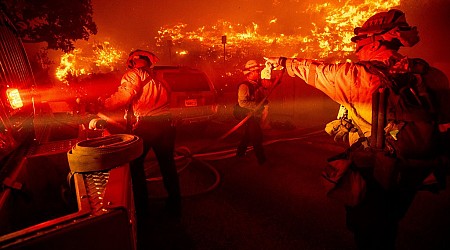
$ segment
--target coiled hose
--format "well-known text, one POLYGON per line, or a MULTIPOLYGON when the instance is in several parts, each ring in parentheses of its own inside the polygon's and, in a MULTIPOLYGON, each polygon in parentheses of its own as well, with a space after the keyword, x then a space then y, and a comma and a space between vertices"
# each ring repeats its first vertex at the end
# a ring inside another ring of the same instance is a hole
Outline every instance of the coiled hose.
POLYGON ((123 165, 139 157, 143 152, 143 144, 142 139, 134 135, 126 134, 115 134, 91 139, 78 142, 67 154, 70 169, 72 173, 81 172, 85 172, 102 171, 123 165))

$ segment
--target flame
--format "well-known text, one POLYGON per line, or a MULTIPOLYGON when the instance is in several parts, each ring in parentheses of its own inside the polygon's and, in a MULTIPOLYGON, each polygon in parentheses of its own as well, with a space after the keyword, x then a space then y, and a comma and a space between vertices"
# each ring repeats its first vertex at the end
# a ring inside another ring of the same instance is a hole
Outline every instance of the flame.
MULTIPOLYGON (((225 35, 227 39, 227 58, 238 57, 238 53, 282 55, 291 54, 300 55, 321 59, 333 58, 335 61, 348 60, 349 56, 354 50, 354 45, 351 41, 354 28, 362 25, 364 21, 374 14, 400 5, 400 0, 349 0, 336 3, 338 4, 327 3, 311 5, 304 11, 312 16, 317 16, 317 21, 309 24, 313 27, 308 34, 295 34, 287 35, 280 33, 270 33, 278 23, 278 18, 274 17, 269 20, 266 28, 254 22, 248 25, 236 24, 223 20, 218 20, 216 24, 196 28, 189 30, 189 25, 182 23, 178 23, 172 26, 168 25, 161 27, 156 38, 157 46, 163 47, 167 45, 166 41, 170 41, 172 45, 186 51, 194 51, 203 50, 216 58, 211 58, 213 62, 219 62, 220 57, 225 55, 220 53, 221 49, 219 37, 225 35)), ((295 30, 302 30, 301 26, 295 30)))
POLYGON ((184 50, 182 51, 176 51, 176 54, 181 55, 187 55, 188 53, 189 52, 184 50))
POLYGON ((58 80, 63 81, 64 81, 67 76, 67 75, 72 74, 75 70, 75 58, 79 51, 79 49, 75 49, 72 53, 66 53, 62 55, 60 60, 60 64, 56 71, 56 76, 58 80))
POLYGON ((95 65, 99 67, 104 66, 110 67, 111 71, 115 70, 114 69, 114 64, 120 61, 124 52, 118 50, 111 46, 109 42, 103 42, 103 44, 97 44, 93 46, 93 51, 95 56, 95 65))
POLYGON ((334 6, 330 3, 326 3, 312 7, 309 10, 313 12, 321 13, 325 13, 326 17, 325 19, 326 25, 323 27, 317 27, 315 24, 315 28, 312 32, 312 35, 319 43, 321 50, 319 54, 319 58, 325 58, 334 52, 342 52, 346 55, 354 50, 354 45, 350 40, 353 36, 353 32, 354 28, 362 25, 365 20, 380 11, 386 11, 393 7, 400 6, 400 0, 392 0, 388 1, 380 0, 366 0, 362 3, 355 4, 355 1, 347 0, 343 6, 334 6))
MULTIPOLYGON (((163 26, 157 31, 155 52, 163 57, 167 51, 175 51, 176 59, 193 60, 195 65, 195 60, 204 60, 211 64, 225 62, 225 58, 232 66, 251 56, 259 55, 268 56, 295 56, 312 58, 337 62, 351 60, 351 55, 355 46, 350 40, 353 35, 354 28, 362 25, 364 21, 374 14, 400 5, 401 0, 340 0, 333 3, 312 4, 302 11, 302 15, 309 15, 311 21, 293 29, 295 31, 288 34, 275 31, 280 29, 279 17, 272 17, 267 21, 260 24, 253 22, 247 24, 235 23, 225 20, 218 20, 214 24, 192 27, 184 23, 163 26)), ((96 72, 112 71, 123 65, 125 52, 116 48, 108 42, 96 43, 92 46, 92 53, 85 53, 82 49, 77 49, 72 52, 61 56, 60 65, 57 69, 56 76, 60 81, 66 82, 69 76, 79 76, 96 72)), ((279 5, 281 0, 274 0, 273 5, 279 5)))
POLYGON ((58 80, 68 84, 68 77, 77 77, 94 73, 104 72, 108 72, 116 70, 117 66, 124 64, 122 59, 124 52, 114 47, 107 41, 100 43, 95 43, 91 46, 92 50, 91 52, 84 52, 85 50, 78 48, 69 53, 63 54, 60 59, 60 63, 56 70, 55 75, 58 80))

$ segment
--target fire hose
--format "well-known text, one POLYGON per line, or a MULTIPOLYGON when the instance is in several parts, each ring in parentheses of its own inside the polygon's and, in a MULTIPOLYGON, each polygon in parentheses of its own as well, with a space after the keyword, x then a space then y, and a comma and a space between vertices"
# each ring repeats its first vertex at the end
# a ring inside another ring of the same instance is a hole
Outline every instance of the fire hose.
POLYGON ((260 109, 267 99, 272 93, 274 90, 280 83, 282 76, 284 75, 285 69, 283 69, 281 73, 277 77, 274 81, 273 85, 266 96, 261 100, 255 108, 255 109, 248 113, 246 117, 244 118, 237 124, 231 129, 223 135, 217 139, 220 141, 224 139, 234 132, 245 123, 248 119, 255 114, 256 110, 260 109))
POLYGON ((115 134, 102 137, 90 139, 78 142, 67 154, 69 165, 71 172, 85 172, 102 171, 123 165, 139 157, 143 152, 143 140, 136 136, 128 134, 115 134))
MULTIPOLYGON (((86 172, 107 170, 129 162, 140 156, 143 151, 142 140, 135 136, 126 134, 117 134, 108 136, 86 140, 78 143, 68 152, 68 157, 70 168, 72 173, 77 172, 86 172)), ((248 120, 255 113, 252 111, 235 126, 221 137, 216 140, 219 141, 224 139, 234 132, 248 120)), ((280 82, 284 72, 284 70, 274 81, 273 85, 268 93, 255 109, 256 110, 260 108, 280 82)), ((213 170, 216 176, 216 181, 207 191, 211 190, 218 185, 220 177, 217 171, 203 161, 201 161, 213 170)), ((191 152, 187 151, 183 152, 181 158, 193 158, 191 152)), ((161 178, 148 178, 149 181, 161 180, 161 178)), ((188 163, 184 168, 187 167, 188 163)))
MULTIPOLYGON (((220 141, 224 139, 233 133, 247 121, 250 117, 254 115, 255 111, 259 109, 264 104, 267 99, 272 93, 276 87, 280 84, 281 79, 285 72, 284 68, 281 73, 277 77, 274 81, 272 86, 268 93, 257 105, 255 109, 247 114, 241 121, 228 131, 212 143, 215 144, 220 141)), ((207 167, 212 170, 213 173, 216 178, 216 182, 208 188, 202 192, 195 194, 197 195, 201 193, 205 193, 217 187, 220 181, 220 175, 216 169, 208 163, 194 156, 209 156, 214 155, 217 153, 198 154, 194 154, 187 148, 183 148, 181 154, 180 158, 187 158, 191 160, 181 169, 185 169, 192 160, 192 159, 196 158, 196 160, 202 163, 207 167)), ((162 180, 162 177, 157 177, 153 178, 148 178, 147 181, 158 181, 162 180)), ((203 148, 210 148, 211 144, 203 148)), ((225 152, 218 152, 218 154, 222 154, 225 152)), ((223 158, 227 158, 229 156, 222 156, 223 158)), ((198 151, 203 151, 202 149, 198 151)))
MULTIPOLYGON (((176 149, 175 152, 181 154, 175 157, 176 161, 183 159, 187 160, 186 161, 181 168, 176 171, 180 173, 190 165, 194 160, 201 164, 208 169, 211 170, 215 180, 212 184, 205 189, 198 192, 190 193, 191 194, 184 193, 182 197, 194 196, 206 193, 214 189, 218 186, 221 181, 221 177, 219 171, 212 165, 208 161, 220 160, 232 157, 235 155, 235 149, 227 149, 219 151, 214 152, 200 153, 192 153, 189 148, 183 146, 176 149)), ((313 136, 324 133, 322 129, 307 133, 299 137, 279 139, 268 141, 263 144, 266 145, 282 142, 300 140, 304 140, 313 136)), ((151 182, 158 181, 162 181, 162 176, 152 177, 147 178, 147 181, 151 182)), ((154 162, 150 167, 156 167, 158 163, 154 162)), ((163 197, 157 197, 154 199, 166 198, 165 196, 163 197)), ((252 150, 254 148, 250 146, 248 150, 252 150)))

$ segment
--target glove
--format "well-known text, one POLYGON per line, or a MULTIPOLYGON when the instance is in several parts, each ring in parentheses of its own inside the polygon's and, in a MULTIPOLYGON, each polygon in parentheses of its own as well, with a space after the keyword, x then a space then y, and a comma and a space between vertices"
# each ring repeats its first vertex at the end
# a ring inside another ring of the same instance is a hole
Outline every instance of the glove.
POLYGON ((341 141, 343 142, 347 142, 348 138, 348 134, 351 132, 356 132, 357 130, 352 123, 351 120, 339 119, 340 120, 335 120, 331 122, 326 125, 325 130, 329 135, 334 136, 334 141, 337 142, 341 141))
POLYGON ((282 57, 264 57, 264 58, 266 61, 266 65, 269 64, 274 68, 285 67, 286 65, 286 59, 288 58, 282 57))
POLYGON ((265 61, 266 59, 266 64, 265 62, 266 66, 268 64, 272 66, 274 68, 278 67, 279 65, 279 57, 264 57, 265 61))
POLYGON ((270 63, 266 62, 265 64, 265 68, 263 70, 262 68, 261 75, 261 79, 269 80, 271 79, 271 75, 272 65, 270 63))

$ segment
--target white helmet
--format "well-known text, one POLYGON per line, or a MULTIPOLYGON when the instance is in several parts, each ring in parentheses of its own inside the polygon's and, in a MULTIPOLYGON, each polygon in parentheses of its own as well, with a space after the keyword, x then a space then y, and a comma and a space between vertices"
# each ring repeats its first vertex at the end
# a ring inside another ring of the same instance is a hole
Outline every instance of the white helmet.
POLYGON ((256 60, 250 60, 248 61, 247 61, 244 67, 244 68, 243 72, 245 76, 246 75, 253 71, 261 69, 265 67, 261 64, 258 64, 256 60))
POLYGON ((143 50, 138 49, 131 52, 127 60, 127 64, 128 68, 133 68, 135 64, 134 60, 137 59, 143 59, 149 62, 149 66, 153 65, 159 61, 159 59, 156 55, 151 52, 143 50))

